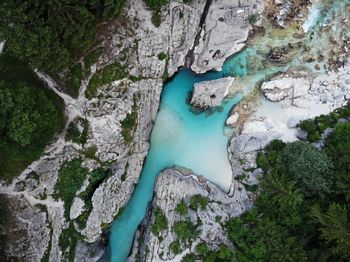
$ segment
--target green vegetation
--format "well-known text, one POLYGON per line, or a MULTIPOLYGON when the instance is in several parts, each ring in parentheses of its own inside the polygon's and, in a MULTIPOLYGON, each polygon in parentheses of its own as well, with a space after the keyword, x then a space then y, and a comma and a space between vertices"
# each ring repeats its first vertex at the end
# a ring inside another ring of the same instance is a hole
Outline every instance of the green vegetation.
POLYGON ((67 93, 74 98, 77 98, 79 94, 79 91, 83 78, 87 76, 93 63, 97 62, 96 61, 102 53, 102 48, 96 48, 96 49, 88 53, 84 58, 83 63, 79 62, 69 68, 69 71, 66 78, 65 84, 67 93))
POLYGON ((180 253, 181 249, 180 241, 178 240, 177 240, 173 242, 169 245, 169 247, 172 253, 176 255, 180 253))
POLYGON ((78 240, 83 240, 83 237, 76 231, 72 222, 70 222, 68 228, 64 229, 61 234, 59 238, 59 244, 60 248, 62 251, 63 260, 64 261, 74 261, 75 255, 76 245, 78 240))
POLYGON ((259 185, 259 191, 254 208, 240 217, 229 220, 226 224, 228 236, 234 245, 234 261, 349 261, 350 255, 350 123, 337 124, 339 119, 348 114, 349 105, 332 113, 328 116, 322 116, 302 122, 300 126, 309 132, 309 141, 314 141, 327 127, 336 128, 325 140, 325 148, 317 151, 313 146, 305 142, 295 142, 286 144, 274 140, 258 157, 258 165, 263 168, 264 172, 259 185))
POLYGON ((0 56, 0 134, 1 138, 0 143, 0 177, 4 179, 9 180, 20 173, 29 163, 40 157, 44 150, 45 145, 51 141, 54 135, 59 129, 63 127, 64 119, 62 112, 63 103, 55 94, 46 88, 29 67, 15 59, 4 54, 0 56))
POLYGON ((185 220, 187 221, 180 221, 175 223, 174 226, 174 231, 177 236, 179 240, 185 243, 188 243, 192 241, 196 238, 198 237, 199 233, 197 229, 197 225, 193 224, 190 220, 185 220))
POLYGON ((185 202, 184 201, 180 201, 182 202, 178 203, 177 208, 176 206, 175 212, 183 216, 187 215, 188 213, 188 208, 185 202))
POLYGON ((151 19, 153 24, 157 27, 159 27, 161 22, 161 15, 160 13, 162 6, 166 5, 168 2, 168 0, 146 0, 147 5, 152 9, 153 13, 152 17, 151 19))
POLYGON ((86 98, 90 99, 96 96, 97 94, 98 88, 106 84, 108 84, 116 80, 121 79, 122 79, 128 76, 128 74, 124 67, 120 63, 116 62, 116 63, 108 65, 102 69, 99 70, 92 76, 85 92, 86 98))
POLYGON ((128 161, 125 166, 124 171, 121 177, 121 181, 125 181, 126 178, 129 165, 128 161))
POLYGON ((183 257, 182 262, 195 262, 196 260, 196 256, 194 254, 190 253, 183 257))
POLYGON ((341 108, 335 110, 328 115, 321 115, 313 119, 306 120, 300 123, 299 126, 302 129, 308 132, 308 140, 312 142, 316 141, 321 139, 321 135, 327 128, 331 128, 335 126, 340 118, 349 118, 350 116, 350 104, 348 101, 347 105, 341 108))
POLYGON ((129 144, 132 142, 133 137, 133 133, 135 129, 137 124, 138 112, 137 113, 138 108, 137 105, 138 99, 137 95, 134 95, 133 99, 134 101, 131 113, 126 115, 125 119, 124 119, 120 122, 121 124, 122 129, 121 133, 126 143, 129 144))
POLYGON ((163 214, 159 208, 156 208, 154 212, 155 218, 155 219, 154 223, 151 228, 152 233, 156 236, 159 236, 159 233, 162 231, 167 229, 168 223, 166 216, 163 214))
POLYGON ((67 89, 66 90, 68 94, 74 98, 77 98, 79 94, 80 85, 84 75, 83 76, 83 71, 81 63, 77 63, 77 64, 70 68, 70 70, 69 74, 67 78, 66 85, 67 89))
POLYGON ((209 202, 207 198, 204 197, 199 194, 195 194, 197 195, 193 195, 190 200, 190 208, 194 210, 197 210, 199 208, 203 210, 204 209, 205 209, 208 203, 209 202))
POLYGON ((88 132, 89 124, 87 120, 88 119, 77 118, 69 124, 69 125, 65 139, 68 141, 71 141, 78 144, 85 144, 87 140, 87 136, 88 132))
POLYGON ((331 163, 325 152, 319 151, 309 144, 305 142, 298 141, 287 145, 284 149, 279 152, 276 163, 274 167, 277 172, 286 176, 293 177, 293 180, 297 182, 299 187, 304 189, 305 194, 311 194, 320 195, 330 192, 331 176, 331 163))
POLYGON ((260 15, 258 14, 252 14, 250 15, 249 15, 248 19, 250 24, 255 25, 258 21, 260 19, 260 15))
POLYGON ((104 180, 108 176, 110 171, 102 168, 97 169, 90 172, 81 166, 81 159, 75 159, 71 161, 64 163, 61 167, 59 171, 58 181, 55 186, 55 195, 54 195, 56 199, 61 199, 64 201, 65 215, 66 219, 69 220, 69 215, 70 209, 74 199, 77 195, 77 192, 82 186, 84 182, 88 177, 89 183, 86 190, 78 195, 85 203, 85 210, 75 221, 79 226, 80 228, 84 229, 88 217, 92 209, 92 204, 91 199, 95 191, 98 187, 104 180))
POLYGON ((158 59, 161 60, 165 60, 167 58, 167 54, 166 54, 163 52, 162 52, 158 54, 158 59))
POLYGON ((85 191, 79 194, 79 197, 85 202, 85 210, 80 216, 73 221, 69 222, 68 228, 64 229, 61 234, 59 240, 59 244, 63 252, 63 256, 70 261, 74 260, 76 244, 78 240, 83 240, 83 237, 76 230, 73 223, 77 223, 78 227, 81 229, 85 228, 87 219, 92 209, 92 204, 91 199, 95 191, 103 181, 109 174, 109 170, 97 169, 89 173, 88 171, 81 166, 81 160, 76 159, 63 164, 59 172, 59 176, 55 188, 56 192, 54 196, 57 200, 59 198, 64 201, 65 215, 67 221, 69 221, 69 214, 72 203, 78 191, 87 177, 89 179, 89 183, 85 191))
POLYGON ((96 33, 98 25, 103 21, 115 18, 121 13, 126 0, 114 1, 105 1, 99 0, 86 2, 82 1, 67 0, 63 3, 59 1, 38 1, 34 0, 24 1, 17 1, 5 0, 0 2, 0 39, 7 39, 6 50, 13 55, 22 61, 29 62, 34 68, 38 68, 47 72, 56 72, 60 71, 76 60, 92 46, 96 44, 96 33))
POLYGON ((69 214, 72 203, 77 191, 80 189, 83 183, 87 176, 87 170, 82 167, 80 159, 75 159, 71 161, 63 164, 60 169, 59 172, 58 180, 55 186, 56 195, 55 193, 56 199, 60 198, 64 201, 65 215, 69 219, 69 214))
POLYGON ((91 67, 97 60, 101 55, 103 51, 103 49, 101 48, 97 48, 86 55, 84 59, 84 67, 86 71, 89 71, 91 67))
POLYGON ((206 243, 202 242, 203 243, 199 243, 196 247, 196 251, 198 255, 205 256, 209 251, 208 245, 206 243))
MULTIPOLYGON (((106 170, 101 168, 98 169, 94 170, 88 174, 89 176, 89 183, 85 191, 79 194, 79 197, 83 200, 85 204, 85 208, 82 214, 74 220, 78 225, 80 229, 85 229, 87 220, 92 210, 92 197, 95 191, 106 178, 106 177, 110 175, 110 170, 106 170)), ((120 210, 121 211, 117 213, 119 214, 122 211, 120 210)))

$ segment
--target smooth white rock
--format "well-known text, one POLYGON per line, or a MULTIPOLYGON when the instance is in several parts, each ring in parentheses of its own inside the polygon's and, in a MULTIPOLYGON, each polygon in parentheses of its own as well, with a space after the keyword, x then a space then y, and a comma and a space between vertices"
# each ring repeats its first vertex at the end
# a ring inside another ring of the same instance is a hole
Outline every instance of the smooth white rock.
POLYGON ((233 77, 228 77, 215 80, 199 82, 194 84, 193 92, 191 100, 191 105, 195 107, 202 108, 213 107, 220 106, 224 98, 228 95, 230 87, 232 86, 234 79, 233 77))

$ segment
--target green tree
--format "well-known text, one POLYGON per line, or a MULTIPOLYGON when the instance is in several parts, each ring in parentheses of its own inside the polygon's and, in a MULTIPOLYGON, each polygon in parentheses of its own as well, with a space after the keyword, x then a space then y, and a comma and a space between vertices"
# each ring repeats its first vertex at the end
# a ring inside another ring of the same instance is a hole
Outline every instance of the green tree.
POLYGON ((113 18, 120 14, 126 0, 110 0, 106 1, 100 0, 86 1, 64 0, 65 1, 43 0, 22 0, 16 1, 4 0, 0 2, 0 39, 6 39, 6 50, 22 61, 30 62, 33 67, 49 72, 57 72, 67 67, 74 59, 79 58, 83 51, 95 43, 97 26, 101 21, 113 18))
POLYGON ((205 209, 208 204, 209 200, 205 197, 199 194, 195 194, 197 195, 193 195, 190 200, 190 208, 194 210, 197 210, 199 208, 203 210, 204 209, 205 209))
POLYGON ((209 251, 208 245, 206 243, 202 242, 203 243, 199 243, 196 247, 196 251, 198 255, 205 256, 209 251))
POLYGON ((187 220, 185 221, 180 221, 175 223, 174 226, 174 231, 177 236, 181 241, 188 242, 193 241, 198 235, 197 226, 190 221, 191 220, 187 220))
POLYGON ((336 203, 332 203, 329 207, 326 213, 322 213, 319 206, 314 206, 311 211, 312 216, 320 225, 321 238, 324 239, 331 248, 332 253, 336 256, 345 261, 350 258, 350 219, 349 215, 350 213, 346 206, 341 205, 336 203))
POLYGON ((287 144, 285 148, 279 153, 276 165, 276 170, 280 173, 295 178, 303 189, 306 195, 312 194, 317 195, 330 192, 331 180, 331 163, 327 156, 323 151, 319 151, 306 142, 297 141, 292 143, 287 144))
POLYGON ((306 261, 306 254, 300 242, 296 237, 292 235, 284 228, 280 226, 275 222, 269 219, 265 219, 243 220, 239 218, 231 220, 226 224, 229 238, 235 245, 235 257, 237 261, 306 261))
POLYGON ((335 173, 334 179, 336 188, 336 195, 343 195, 347 201, 350 201, 350 139, 350 123, 345 123, 343 124, 338 124, 335 128, 334 132, 326 139, 326 151, 329 157, 331 158, 334 165, 335 173))
POLYGON ((188 208, 185 202, 184 201, 180 201, 182 202, 178 203, 177 207, 175 208, 175 212, 183 216, 187 215, 188 211, 188 208))
POLYGON ((163 214, 159 208, 156 208, 154 214, 155 214, 155 218, 154 223, 151 228, 152 233, 156 236, 158 236, 160 232, 167 229, 168 223, 166 216, 163 214))

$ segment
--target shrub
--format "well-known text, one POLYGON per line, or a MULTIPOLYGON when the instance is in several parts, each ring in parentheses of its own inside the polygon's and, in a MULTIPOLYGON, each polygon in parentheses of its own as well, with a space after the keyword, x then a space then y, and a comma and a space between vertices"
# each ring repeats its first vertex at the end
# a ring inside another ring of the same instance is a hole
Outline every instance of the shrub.
POLYGON ((205 209, 208 203, 209 202, 207 198, 204 197, 199 194, 195 194, 197 195, 192 196, 190 202, 190 208, 194 210, 197 210, 198 208, 203 209, 205 209))
POLYGON ((254 25, 254 23, 255 25, 260 18, 260 15, 258 14, 252 14, 250 15, 249 15, 248 19, 250 24, 254 25))
POLYGON ((167 229, 168 223, 166 216, 161 212, 159 208, 156 208, 154 212, 155 216, 155 220, 154 223, 151 228, 152 233, 156 236, 158 236, 160 232, 167 229))
POLYGON ((79 90, 81 85, 81 82, 83 78, 83 71, 81 63, 78 63, 75 65, 70 69, 68 77, 66 83, 67 89, 67 93, 74 98, 77 98, 79 94, 79 90))
POLYGON ((199 243, 196 247, 196 251, 198 255, 205 256, 209 251, 208 245, 206 243, 202 242, 203 243, 199 243))
POLYGON ((146 0, 147 5, 153 10, 158 11, 160 10, 162 6, 168 3, 168 0, 146 0))
POLYGON ((170 249, 173 254, 175 255, 179 254, 181 250, 180 249, 181 245, 180 247, 180 243, 179 240, 175 240, 177 241, 172 242, 169 246, 170 249))
POLYGON ((70 123, 69 125, 65 139, 68 141, 73 141, 74 143, 81 144, 85 144, 87 140, 88 128, 88 121, 89 120, 85 119, 78 118, 70 123))
POLYGON ((135 129, 137 124, 138 112, 137 102, 138 100, 136 96, 134 94, 134 104, 133 104, 131 113, 127 114, 125 118, 120 122, 121 124, 122 129, 121 133, 126 143, 129 144, 132 142, 133 137, 133 133, 135 129))
POLYGON ((188 220, 186 221, 180 221, 175 223, 174 226, 174 231, 177 236, 181 241, 188 242, 194 240, 198 235, 197 226, 190 221, 188 220))
POLYGON ((128 74, 124 66, 119 63, 115 63, 109 65, 104 68, 99 70, 94 74, 90 80, 86 90, 85 94, 88 99, 90 99, 96 96, 99 87, 110 83, 116 80, 121 79, 122 79, 128 76, 128 74))
POLYGON ((167 58, 167 55, 163 52, 162 52, 158 54, 158 58, 159 60, 163 60, 167 58))
POLYGON ((54 195, 56 199, 61 199, 64 201, 65 215, 69 219, 69 214, 72 203, 76 195, 76 193, 82 186, 84 181, 88 174, 87 170, 81 166, 81 160, 77 159, 72 160, 72 161, 64 163, 61 167, 59 171, 58 180, 55 186, 55 195, 54 195))
POLYGON ((195 255, 191 253, 192 254, 187 254, 187 255, 183 257, 182 262, 195 262, 196 260, 196 259, 195 255))
POLYGON ((175 212, 176 212, 181 215, 183 216, 187 215, 188 211, 188 208, 185 202, 183 201, 181 201, 177 206, 175 210, 175 212))

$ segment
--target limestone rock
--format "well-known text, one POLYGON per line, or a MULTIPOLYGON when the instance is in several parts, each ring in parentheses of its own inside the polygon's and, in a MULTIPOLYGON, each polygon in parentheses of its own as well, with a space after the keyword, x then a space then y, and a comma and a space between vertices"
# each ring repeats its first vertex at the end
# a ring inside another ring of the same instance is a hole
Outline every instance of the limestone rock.
POLYGON ((240 115, 238 112, 236 112, 233 114, 226 120, 226 124, 229 125, 235 124, 238 120, 240 115))
POLYGON ((31 262, 40 261, 46 251, 46 247, 50 241, 50 230, 49 225, 47 222, 47 213, 43 206, 36 205, 32 207, 24 197, 6 196, 0 193, 0 202, 5 211, 5 212, 1 214, 3 220, 7 225, 7 227, 0 227, 0 233, 2 249, 5 252, 6 256, 3 261, 27 261, 31 262))
POLYGON ((205 81, 194 84, 194 87, 191 101, 191 105, 197 108, 206 109, 209 107, 213 107, 220 106, 224 98, 228 95, 230 87, 231 87, 234 80, 234 78, 230 77, 209 81, 205 81))
POLYGON ((80 198, 79 197, 75 197, 73 201, 73 203, 70 210, 70 219, 72 219, 72 220, 76 218, 80 215, 81 215, 84 209, 85 205, 84 201, 80 198))
POLYGON ((279 139, 282 135, 276 132, 263 132, 265 133, 260 133, 244 134, 232 137, 228 149, 229 155, 229 159, 231 163, 234 177, 239 176, 250 173, 247 171, 257 167, 256 162, 257 153, 263 149, 268 143, 274 139, 279 139))
POLYGON ((282 77, 284 78, 277 78, 267 82, 265 82, 261 85, 261 89, 266 98, 274 102, 278 102, 288 97, 298 98, 306 95, 311 86, 310 80, 304 78, 282 77))
MULTIPOLYGON (((222 225, 229 219, 238 216, 251 207, 251 202, 243 186, 235 181, 231 196, 222 191, 215 185, 204 179, 200 179, 196 176, 184 176, 176 170, 172 169, 167 169, 160 174, 157 178, 154 190, 154 197, 152 203, 152 209, 158 209, 166 216, 168 223, 168 227, 165 231, 161 232, 159 237, 154 235, 150 230, 150 226, 154 219, 154 212, 150 212, 151 216, 145 219, 144 230, 137 232, 139 239, 135 239, 135 248, 137 243, 143 243, 138 249, 141 261, 151 261, 170 260, 172 259, 179 260, 188 253, 195 250, 196 245, 200 242, 205 242, 213 249, 217 248, 220 244, 231 245, 227 238, 225 231, 222 225), (178 204, 183 201, 189 206, 189 202, 191 197, 198 194, 208 199, 209 203, 205 209, 201 209, 193 210, 189 208, 187 218, 196 225, 199 219, 202 223, 196 228, 200 231, 199 236, 189 247, 181 246, 181 251, 179 255, 172 254, 169 246, 176 238, 173 228, 174 224, 185 219, 175 211, 178 204), (145 250, 153 250, 149 253, 145 250)), ((133 255, 137 255, 136 249, 133 255)), ((133 257, 128 260, 132 261, 133 257)))
POLYGON ((191 67, 192 70, 197 73, 203 73, 209 70, 213 70, 220 71, 225 60, 230 56, 239 51, 244 47, 244 43, 247 39, 251 26, 249 23, 249 15, 256 13, 261 13, 263 10, 264 2, 259 0, 246 0, 242 1, 234 0, 214 0, 210 7, 204 24, 201 33, 198 45, 194 48, 194 61, 191 67))

